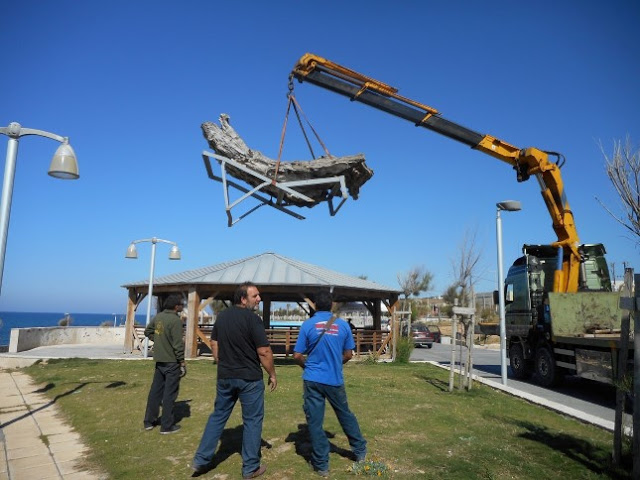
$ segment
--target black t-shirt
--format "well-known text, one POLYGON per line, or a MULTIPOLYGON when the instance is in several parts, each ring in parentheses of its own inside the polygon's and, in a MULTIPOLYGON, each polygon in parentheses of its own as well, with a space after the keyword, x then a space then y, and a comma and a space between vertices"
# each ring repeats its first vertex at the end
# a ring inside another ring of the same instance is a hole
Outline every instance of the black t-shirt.
POLYGON ((219 313, 212 330, 211 339, 218 342, 218 378, 238 378, 253 381, 262 379, 263 375, 258 355, 257 348, 269 346, 269 344, 261 318, 252 311, 244 308, 233 306, 219 313))

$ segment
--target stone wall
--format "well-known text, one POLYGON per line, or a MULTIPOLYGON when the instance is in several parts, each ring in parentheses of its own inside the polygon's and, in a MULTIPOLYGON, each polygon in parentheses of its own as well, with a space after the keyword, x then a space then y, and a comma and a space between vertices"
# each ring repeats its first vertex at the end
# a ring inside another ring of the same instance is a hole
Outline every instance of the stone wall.
POLYGON ((105 344, 124 343, 125 327, 101 326, 92 327, 74 326, 65 326, 63 327, 46 327, 16 328, 11 330, 11 334, 9 348, 9 353, 15 353, 31 349, 42 346, 68 344, 105 344))

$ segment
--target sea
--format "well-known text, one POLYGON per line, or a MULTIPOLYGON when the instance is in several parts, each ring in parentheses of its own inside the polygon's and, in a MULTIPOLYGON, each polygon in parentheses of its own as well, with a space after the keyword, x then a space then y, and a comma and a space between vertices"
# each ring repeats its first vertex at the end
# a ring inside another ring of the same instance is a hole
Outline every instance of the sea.
MULTIPOLYGON (((11 328, 49 327, 58 326, 61 319, 63 319, 68 315, 71 319, 70 326, 98 326, 103 324, 107 324, 119 326, 124 325, 126 318, 125 314, 80 313, 58 312, 0 312, 0 345, 9 345, 11 328)), ((146 319, 146 315, 136 315, 136 323, 145 324, 146 319)))

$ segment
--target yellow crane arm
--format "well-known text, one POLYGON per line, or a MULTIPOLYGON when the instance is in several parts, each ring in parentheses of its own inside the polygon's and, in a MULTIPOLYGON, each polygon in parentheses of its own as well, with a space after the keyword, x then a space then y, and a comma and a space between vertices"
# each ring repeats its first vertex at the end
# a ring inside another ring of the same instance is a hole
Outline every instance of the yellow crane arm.
POLYGON ((543 198, 552 219, 552 224, 558 240, 551 245, 563 248, 563 263, 562 270, 557 270, 554 282, 554 291, 565 292, 578 292, 580 256, 578 249, 579 239, 570 207, 566 197, 560 170, 561 164, 561 155, 532 148, 521 149, 490 135, 479 133, 443 118, 437 109, 402 96, 398 94, 398 89, 316 55, 308 53, 301 57, 291 72, 290 79, 295 78, 302 82, 309 82, 396 116, 411 121, 416 125, 435 131, 509 164, 515 169, 517 181, 526 181, 532 174, 537 178, 543 198), (557 157, 555 163, 549 160, 549 155, 557 157))

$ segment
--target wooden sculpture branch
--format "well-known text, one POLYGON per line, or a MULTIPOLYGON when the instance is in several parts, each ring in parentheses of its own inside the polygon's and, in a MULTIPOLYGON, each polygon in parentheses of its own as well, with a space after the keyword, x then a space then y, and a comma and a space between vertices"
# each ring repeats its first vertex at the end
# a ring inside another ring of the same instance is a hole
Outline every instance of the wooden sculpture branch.
MULTIPOLYGON (((353 199, 357 199, 361 186, 372 177, 373 171, 365 164, 365 158, 362 153, 350 156, 336 157, 322 157, 308 161, 302 161, 280 162, 276 182, 287 182, 339 176, 344 176, 348 192, 353 199)), ((210 122, 206 122, 201 125, 204 136, 210 147, 219 155, 233 160, 269 178, 273 178, 277 162, 265 156, 259 151, 250 149, 229 123, 229 115, 221 114, 219 118, 220 126, 210 122)), ((296 187, 296 190, 313 199, 317 203, 310 203, 289 194, 285 194, 285 200, 289 205, 312 207, 319 203, 341 195, 341 190, 322 185, 305 185, 296 187)), ((228 164, 226 168, 231 175, 255 187, 260 183, 255 177, 228 164)), ((275 197, 282 194, 277 188, 267 186, 262 190, 275 197)))

